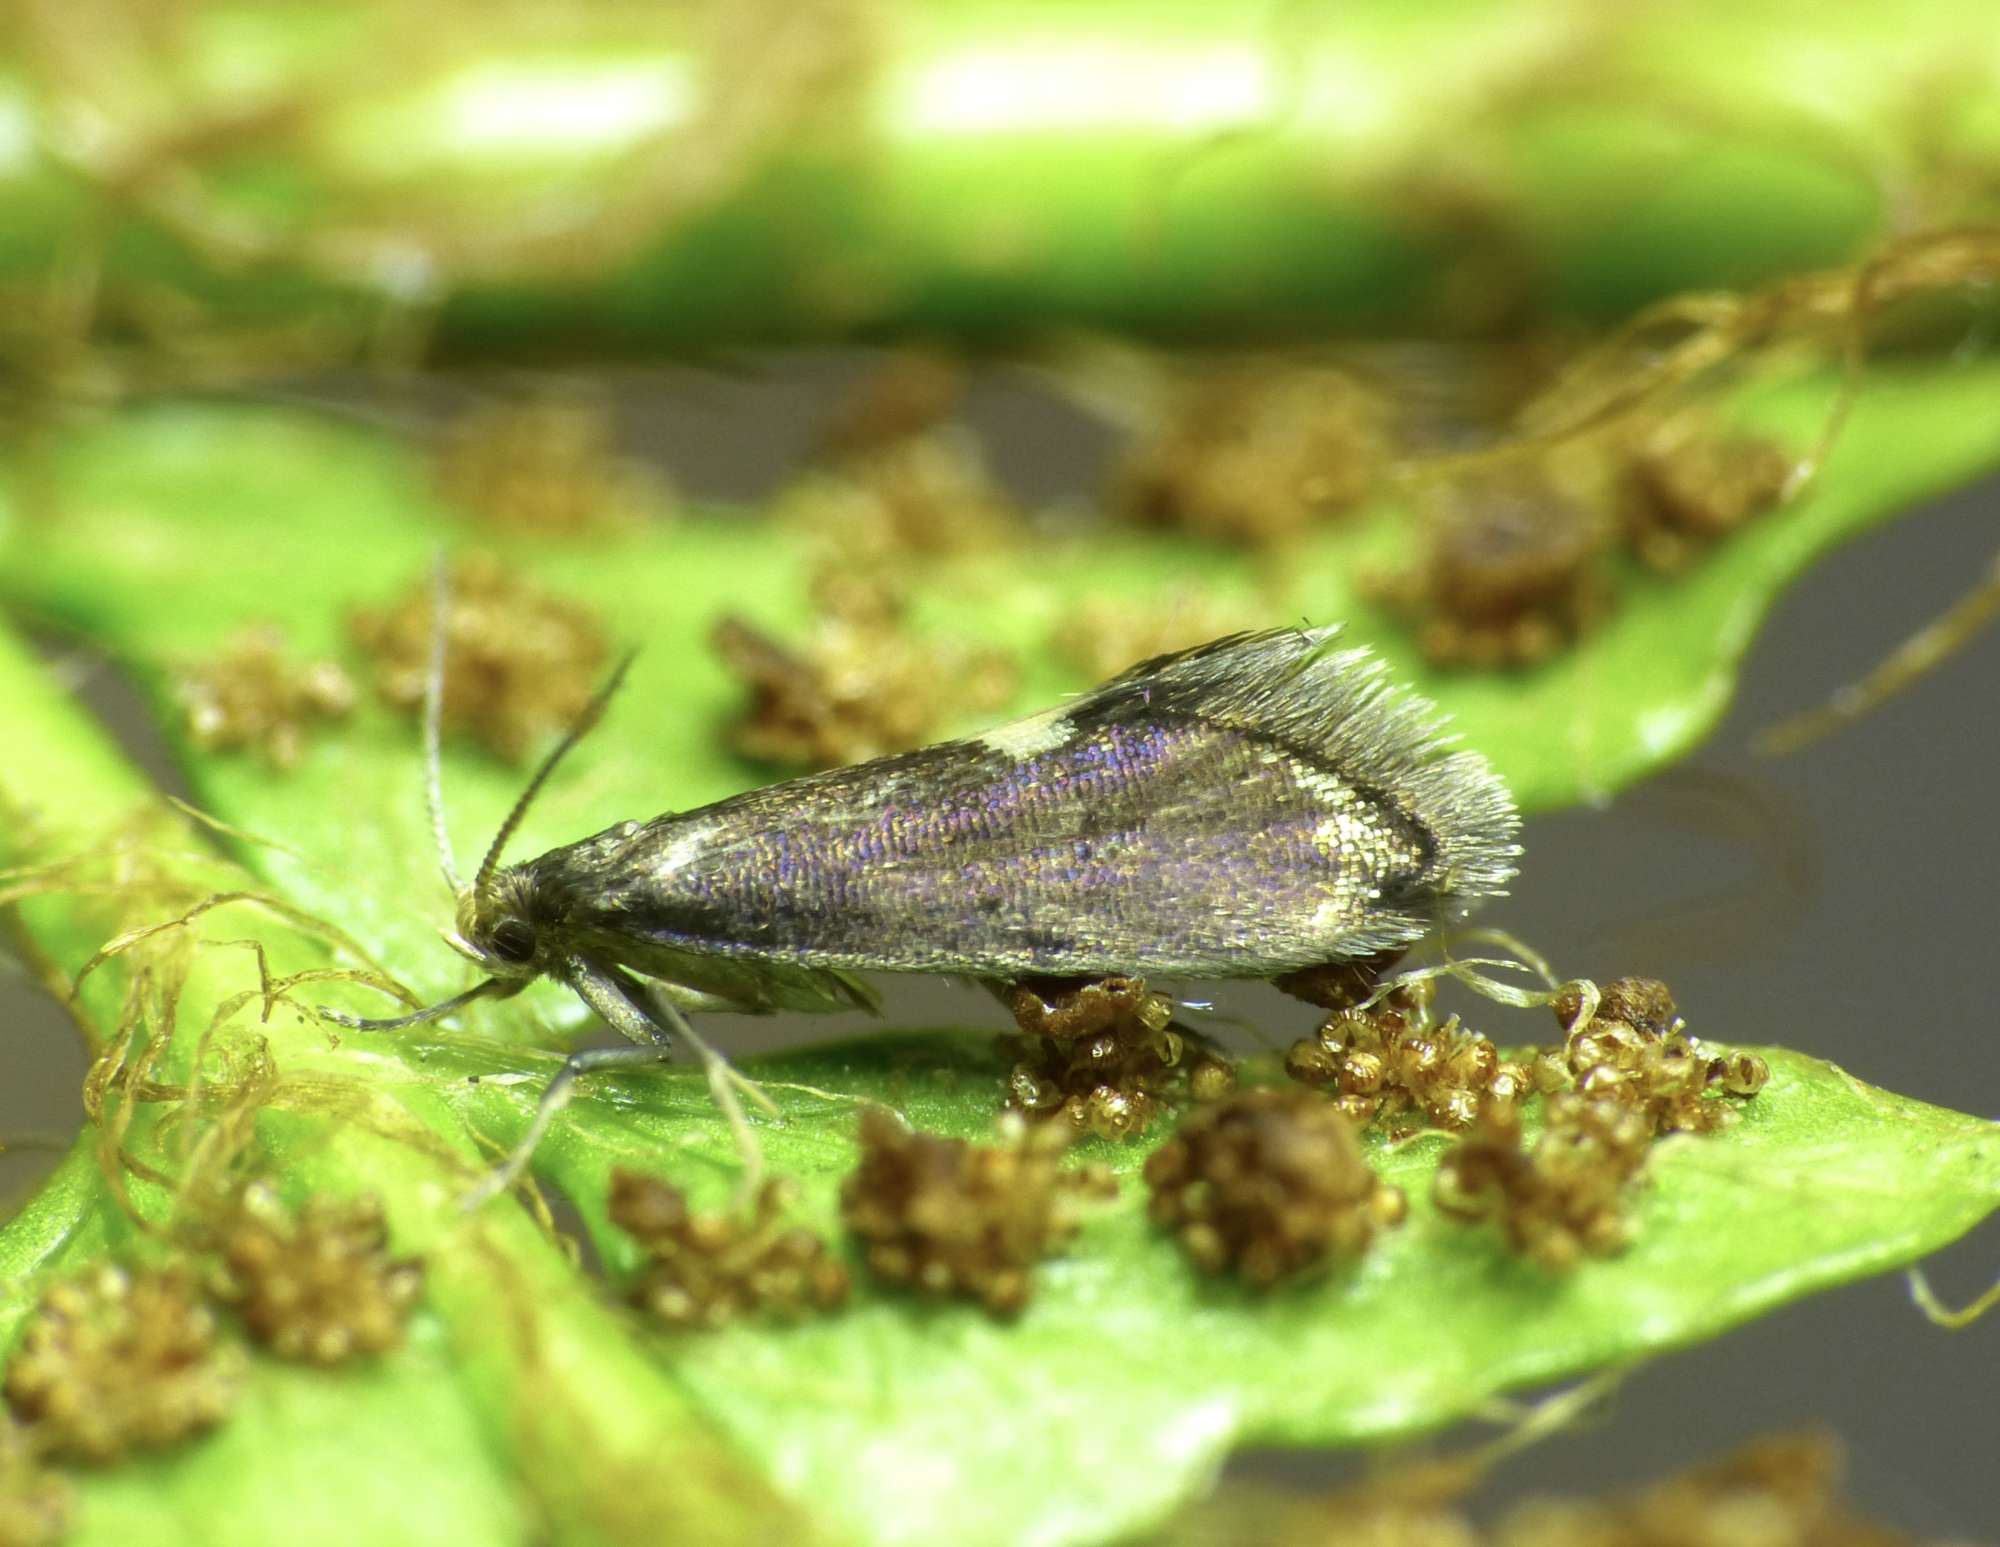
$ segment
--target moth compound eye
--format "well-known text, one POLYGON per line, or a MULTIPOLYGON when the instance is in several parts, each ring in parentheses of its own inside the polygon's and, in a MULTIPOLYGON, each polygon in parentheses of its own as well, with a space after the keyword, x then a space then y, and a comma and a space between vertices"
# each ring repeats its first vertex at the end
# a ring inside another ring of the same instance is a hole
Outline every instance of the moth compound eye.
POLYGON ((509 917, 500 920, 491 931, 488 944, 493 955, 510 964, 524 964, 532 960, 536 949, 535 933, 531 926, 519 918, 509 917))

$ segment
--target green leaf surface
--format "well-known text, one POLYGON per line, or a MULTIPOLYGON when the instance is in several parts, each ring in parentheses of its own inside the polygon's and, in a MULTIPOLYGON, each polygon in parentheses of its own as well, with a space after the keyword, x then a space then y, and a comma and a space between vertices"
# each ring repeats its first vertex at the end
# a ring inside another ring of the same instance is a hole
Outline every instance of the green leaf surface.
MULTIPOLYGON (((258 1358, 248 1365, 239 1404, 227 1423, 195 1444, 89 1474, 75 1542, 224 1544, 257 1547, 277 1540, 330 1544, 353 1541, 357 1531, 394 1544, 526 1543, 530 1538, 509 1477, 486 1435, 438 1316, 421 1311, 403 1348, 351 1371, 317 1372, 258 1358), (302 1500, 339 1498, 338 1511, 301 1507, 302 1500)), ((0 1344, 11 1345, 42 1284, 116 1253, 133 1253, 135 1232, 108 1195, 87 1134, 35 1200, 0 1231, 0 1344)))
MULTIPOLYGON (((653 1345, 700 1404, 786 1487, 863 1541, 1092 1541, 1145 1525, 1242 1443, 1305 1445, 1379 1440, 1465 1418, 1498 1393, 1628 1362, 1709 1336, 1791 1298, 1907 1261, 1968 1230, 2000 1203, 2000 1125, 1891 1096, 1806 1056, 1771 1050, 1772 1082, 1725 1135, 1666 1142, 1635 1214, 1637 1244, 1622 1256, 1559 1278, 1507 1257, 1494 1234, 1441 1219, 1427 1202, 1430 1178, 1451 1140, 1434 1133, 1398 1144, 1371 1135, 1370 1163, 1411 1196, 1411 1218, 1353 1270, 1265 1298, 1194 1275, 1176 1246, 1147 1225, 1140 1167, 1151 1144, 1087 1146, 1121 1175, 1121 1193, 1038 1278, 1036 1298, 1017 1325, 996 1324, 973 1306, 920 1307, 871 1293, 842 1316, 786 1329, 656 1338, 653 1345)), ((896 1105, 917 1127, 976 1139, 986 1134, 1007 1067, 978 1034, 889 1034, 750 1063, 788 1115, 761 1137, 771 1165, 808 1183, 801 1215, 834 1231, 838 1181, 854 1163, 852 1097, 896 1105)), ((602 1223, 600 1202, 613 1164, 661 1170, 714 1197, 733 1160, 691 1072, 670 1093, 636 1075, 577 1115, 542 1160, 549 1177, 580 1205, 613 1269, 633 1263, 632 1247, 602 1223)), ((470 1119, 502 1136, 519 1129, 488 1095, 465 1103, 470 1119)), ((435 1076, 453 1061, 440 1046, 425 1066, 435 1076)))
MULTIPOLYGON (((217 1049, 268 1052, 278 1081, 255 1121, 254 1155, 294 1195, 372 1191, 384 1198, 400 1249, 425 1254, 429 1294, 405 1350, 361 1372, 299 1373, 258 1360, 238 1422, 185 1450, 85 1479, 81 1542, 200 1543, 225 1514, 270 1522, 301 1476, 347 1491, 379 1543, 488 1540, 790 1539, 807 1519, 833 1541, 1063 1542, 1098 1540, 1161 1518, 1241 1442, 1332 1443, 1403 1434, 1473 1413, 1492 1393, 1646 1356, 1703 1337, 1789 1298, 1909 1260, 1965 1231, 2000 1202, 2000 1129, 1869 1089, 1813 1059, 1772 1051, 1773 1081, 1731 1131, 1662 1145, 1631 1252, 1557 1280, 1508 1259, 1490 1234, 1441 1222, 1425 1201, 1442 1138, 1371 1144, 1371 1158, 1412 1196, 1412 1219, 1357 1268, 1263 1300, 1202 1280, 1143 1222, 1142 1145, 1087 1147, 1125 1175, 1124 1190, 1038 1278, 1037 1299, 1013 1326, 962 1306, 921 1307, 863 1284, 849 1310, 825 1321, 694 1338, 645 1331, 508 1202, 466 1220, 454 1203, 494 1149, 516 1139, 556 1055, 546 1023, 579 1016, 555 989, 479 1007, 451 1034, 336 1037, 306 1013, 321 985, 259 1017, 254 1001, 223 1026, 217 1049)), ((9 599, 113 647, 153 686, 251 620, 282 620, 301 651, 339 650, 345 608, 385 600, 417 579, 436 543, 474 540, 433 505, 411 454, 387 439, 287 413, 182 406, 110 419, 54 446, 0 530, 0 579, 9 599)), ((1581 651, 1539 673, 1489 678, 1416 672, 1408 644, 1353 598, 1351 571, 1394 537, 1394 511, 1325 537, 1297 566, 1299 612, 1340 618, 1443 702, 1535 806, 1587 797, 1683 751, 1721 709, 1735 663, 1774 592, 1825 546, 1990 463, 2000 451, 2000 369, 1873 373, 1833 462, 1812 494, 1677 582, 1637 581, 1617 619, 1581 651)), ((715 613, 734 607, 782 628, 800 611, 804 556, 740 520, 692 516, 662 531, 583 547, 520 542, 507 555, 647 647, 623 700, 531 819, 521 854, 615 820, 715 798, 752 776, 718 748, 734 692, 702 645, 715 613)), ((462 985, 462 968, 430 932, 447 918, 424 820, 412 726, 372 706, 318 742, 290 776, 238 756, 193 759, 197 796, 217 816, 285 843, 241 856, 275 894, 349 932, 425 996, 462 985)), ((1005 1070, 983 1034, 883 1032, 754 1064, 787 1118, 761 1131, 770 1164, 804 1182, 803 1218, 830 1230, 859 1098, 887 1100, 925 1129, 974 1137, 988 1130, 1005 1070)), ((538 1152, 537 1175, 573 1200, 614 1278, 635 1259, 602 1210, 609 1167, 639 1164, 715 1204, 734 1181, 734 1153, 697 1074, 675 1071, 595 1080, 538 1152)), ((147 792, 27 657, 0 643, 0 693, 12 752, 0 767, 6 866, 90 853, 131 826, 147 792)), ((1184 541, 1096 536, 1034 568, 941 569, 925 577, 920 615, 1028 651, 1024 708, 1072 687, 1042 649, 1048 626, 1081 594, 1146 595, 1193 572, 1250 591, 1244 562, 1184 541)), ((188 966, 167 1071, 184 1079, 214 1008, 259 983, 247 939, 282 973, 338 959, 313 932, 237 905, 160 941, 188 966)), ((83 1152, 0 1236, 0 1335, 10 1337, 47 1274, 136 1241, 83 1152)), ((146 884, 28 898, 21 927, 54 975, 69 977, 114 933, 185 908, 146 884)), ((483 840, 517 792, 518 773, 454 749, 445 776, 461 848, 483 840)), ((196 896, 252 883, 172 824, 140 833, 149 865, 196 896)), ((93 975, 80 1003, 103 1036, 118 1026, 127 961, 93 975)), ((1773 422, 1809 430, 1825 396, 1802 390, 1757 405, 1773 422)), ((165 1101, 144 1108, 132 1142, 171 1155, 165 1101)), ((324 998, 379 1011, 381 997, 338 984, 324 998)), ((157 1220, 170 1200, 139 1185, 136 1205, 157 1220)))

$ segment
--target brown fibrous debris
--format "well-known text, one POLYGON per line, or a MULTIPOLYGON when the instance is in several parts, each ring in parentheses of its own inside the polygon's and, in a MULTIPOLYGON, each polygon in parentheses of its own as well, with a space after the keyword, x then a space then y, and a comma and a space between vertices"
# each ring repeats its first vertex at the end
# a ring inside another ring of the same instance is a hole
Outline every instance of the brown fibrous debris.
POLYGON ((1759 1437, 1728 1455, 1620 1496, 1604 1498, 1532 1498, 1512 1506, 1490 1530, 1481 1530, 1460 1501, 1482 1475, 1482 1468, 1447 1459, 1402 1464, 1384 1474, 1328 1493, 1303 1496, 1229 1483, 1175 1532, 1174 1541, 1195 1544, 1258 1542, 1270 1547, 1915 1547, 1914 1540, 1861 1518, 1842 1499, 1839 1446, 1830 1436, 1810 1433, 1759 1437))
POLYGON ((695 1214, 680 1190, 661 1180, 620 1168, 612 1172, 608 1204, 610 1219, 634 1237, 648 1253, 647 1262, 629 1290, 632 1302, 656 1320, 674 1328, 714 1328, 748 1317, 765 1316, 794 1319, 835 1309, 844 1303, 850 1290, 847 1268, 828 1254, 826 1243, 809 1229, 786 1225, 785 1217, 796 1201, 796 1184, 767 1178, 745 1212, 695 1214))
POLYGON ((946 354, 914 349, 897 352, 849 394, 820 433, 822 459, 838 464, 905 443, 938 427, 957 411, 964 395, 968 375, 963 365, 946 354))
POLYGON ((734 614, 717 620, 711 642, 726 666, 751 688, 751 703, 731 731, 731 743, 744 756, 786 768, 817 769, 861 761, 926 744, 942 719, 977 715, 997 708, 1012 696, 1017 678, 1012 660, 1002 652, 915 634, 905 626, 901 600, 888 585, 830 573, 816 588, 821 610, 804 645, 793 647, 734 614))
POLYGON ((1642 1175, 1654 1134, 1642 1115, 1621 1102, 1564 1092, 1546 1098, 1543 1130, 1532 1152, 1524 1146, 1520 1101, 1493 1097, 1482 1104, 1472 1129, 1440 1163, 1433 1185, 1433 1200, 1443 1213, 1470 1222, 1496 1220, 1511 1248, 1547 1269, 1561 1271, 1573 1268, 1584 1255, 1613 1255, 1630 1240, 1625 1207, 1628 1190, 1642 1175))
POLYGON ((235 1308, 251 1335, 281 1359, 328 1366, 399 1347, 411 1311, 421 1296, 424 1276, 420 1260, 390 1256, 386 1223, 379 1201, 372 1197, 341 1199, 314 1195, 296 1213, 285 1206, 269 1183, 254 1182, 243 1188, 219 1225, 216 1248, 223 1265, 216 1282, 218 1297, 235 1308))
POLYGON ((1425 556, 1413 576, 1376 585, 1383 600, 1419 617, 1419 641, 1428 660, 1440 666, 1503 667, 1530 665, 1545 660, 1589 631, 1608 611, 1609 593, 1600 563, 1611 535, 1594 502, 1546 467, 1523 465, 1470 471, 1437 489, 1424 508, 1425 556))
POLYGON ((1218 367, 1180 391, 1154 434, 1129 450, 1113 493, 1116 506, 1138 524, 1178 528, 1203 537, 1259 547, 1283 542, 1366 499, 1375 488, 1391 447, 1390 418, 1385 398, 1346 370, 1251 364, 1218 367))
POLYGON ((553 535, 580 535, 630 529, 673 508, 674 494, 662 475, 616 451, 612 416, 605 405, 580 392, 550 392, 520 401, 482 404, 461 415, 443 434, 433 456, 433 480, 440 497, 460 511, 499 531, 553 535))
MULTIPOLYGON (((1861 263, 1782 277, 1759 289, 1732 294, 1703 293, 1671 295, 1638 311, 1613 333, 1568 361, 1555 380, 1516 416, 1528 446, 1538 449, 1592 434, 1638 411, 1658 411, 1689 394, 1697 382, 1724 367, 1738 367, 1759 352, 1796 352, 1796 344, 1810 342, 1843 350, 1851 369, 1817 446, 1803 459, 1807 473, 1822 460, 1855 392, 1869 339, 1896 330, 1898 322, 1918 322, 1918 336, 1935 336, 1936 317, 1920 323, 1925 297, 1989 283, 2000 267, 2000 240, 1990 224, 1920 232, 1891 241, 1861 263)), ((1954 318, 1945 329, 1963 328, 1963 319, 1954 318)))
POLYGON ((1659 980, 1626 976, 1597 990, 1594 1014, 1583 1019, 1591 987, 1579 981, 1564 985, 1550 1000, 1557 1019, 1569 1033, 1563 1047, 1538 1054, 1530 1068, 1509 1065, 1475 1097, 1469 1134, 1440 1164, 1432 1194, 1442 1212, 1465 1220, 1496 1220, 1513 1249, 1551 1270, 1567 1270, 1586 1255, 1613 1255, 1629 1240, 1626 1198, 1644 1174, 1651 1143, 1662 1132, 1712 1132, 1736 1115, 1716 1094, 1753 1096, 1768 1078, 1768 1066, 1754 1054, 1705 1055, 1687 1035, 1670 990, 1659 980), (1524 1142, 1522 1104, 1531 1091, 1544 1094, 1543 1130, 1531 1151, 1524 1142))
POLYGON ((1754 1440, 1734 1453, 1669 1478, 1625 1498, 1606 1501, 1547 1499, 1526 1501, 1510 1510, 1493 1535, 1494 1547, 1776 1547, 1896 1547, 1910 1540, 1852 1514, 1841 1498, 1839 1445, 1829 1435, 1777 1435, 1754 1440))
POLYGON ((1124 975, 1087 980, 1031 979, 1008 984, 1000 993, 1023 1035, 1009 1040, 1017 1059, 1009 1078, 1007 1106, 1040 1119, 1061 1119, 1076 1132, 1117 1140, 1144 1132, 1180 1088, 1200 1102, 1218 1099, 1236 1088, 1234 1066, 1197 1035, 1173 1023, 1174 1003, 1168 996, 1149 991, 1143 979, 1124 975))
POLYGON ((1712 1132, 1736 1117, 1736 1108, 1716 1096, 1754 1097, 1768 1080, 1768 1065, 1755 1053, 1708 1055, 1686 1031, 1668 987, 1655 979, 1626 977, 1603 986, 1594 1016, 1579 1024, 1585 1000, 1581 985, 1566 985, 1551 1003, 1558 1022, 1569 1033, 1562 1048, 1539 1056, 1532 1075, 1537 1087, 1546 1091, 1572 1088, 1582 1096, 1619 1102, 1640 1114, 1652 1132, 1712 1132))
POLYGON ((43 1453, 32 1429, 0 1414, 0 1547, 53 1547, 68 1531, 74 1504, 72 1491, 66 1479, 43 1466, 43 1453))
POLYGON ((1756 436, 1726 433, 1698 413, 1684 412, 1643 422, 1625 435, 1618 505, 1625 538, 1639 558, 1653 569, 1671 572, 1684 568, 1692 559, 1782 501, 1795 461, 1776 443, 1756 436))
POLYGON ((1537 665, 1587 635, 1611 613, 1619 567, 1612 554, 1619 537, 1646 565, 1673 571, 1781 501, 1800 469, 1797 461, 1767 439, 1730 430, 1707 400, 1689 400, 1676 407, 1633 403, 1560 434, 1540 434, 1533 425, 1574 388, 1559 377, 1553 388, 1506 413, 1511 425, 1488 450, 1418 462, 1423 555, 1415 567, 1367 582, 1377 600, 1413 619, 1426 658, 1443 667, 1502 668, 1537 665))
POLYGON ((251 748, 275 768, 291 770, 302 761, 310 732, 320 724, 345 718, 354 708, 357 689, 345 670, 332 660, 296 661, 289 656, 283 631, 274 625, 260 625, 238 632, 217 655, 183 670, 175 685, 191 737, 205 751, 251 748))
POLYGON ((887 413, 879 423, 844 426, 828 460, 785 491, 781 514, 813 537, 829 557, 823 568, 902 568, 914 560, 983 551, 1010 543, 1021 533, 1024 516, 993 479, 977 441, 967 427, 912 415, 898 425, 887 413))
POLYGON ((1260 1087, 1196 1110, 1147 1161, 1143 1172, 1151 1191, 1149 1214, 1156 1225, 1172 1230, 1197 1267, 1214 1275, 1232 1270, 1254 1288, 1265 1289, 1366 1250, 1378 1232, 1401 1223, 1407 1206, 1401 1191, 1383 1184, 1365 1161, 1351 1120, 1310 1090, 1260 1087))
POLYGON ((982 1145, 908 1130, 894 1113, 871 1105, 860 1113, 860 1164, 842 1187, 842 1219, 862 1244, 865 1261, 874 1277, 930 1297, 953 1295, 978 1299, 997 1317, 1018 1314, 1030 1299, 1032 1266, 1064 1245, 1080 1227, 1088 1202, 1115 1197, 1116 1181, 1101 1163, 1066 1169, 1061 1162, 1072 1136, 1062 1124, 1026 1125, 1017 1113, 1002 1116, 998 1143, 982 1145))
POLYGON ((1431 1018, 1431 983, 1423 979, 1395 988, 1377 1005, 1336 1010, 1311 1037, 1295 1043, 1286 1056, 1286 1071, 1302 1084, 1332 1090, 1334 1106, 1358 1125, 1413 1110, 1429 1123, 1450 1129, 1470 1126, 1487 1099, 1515 1100, 1531 1088, 1528 1067, 1505 1059, 1491 1040, 1462 1026, 1455 1015, 1440 1023, 1431 1018))
MULTIPOLYGON (((605 633, 593 615, 579 605, 532 586, 489 556, 473 555, 451 564, 442 718, 447 727, 469 732, 500 757, 519 762, 544 739, 572 725, 596 692, 609 655, 605 633)), ((387 703, 410 714, 420 713, 430 668, 434 627, 434 590, 427 577, 387 609, 355 609, 348 618, 351 637, 375 661, 377 690, 387 703)))
POLYGON ((1269 609, 1254 605, 1250 599, 1222 598, 1183 587, 1144 601, 1099 597, 1083 600, 1066 612, 1051 633, 1050 647, 1093 682, 1105 679, 1141 661, 1186 649, 1269 623, 1269 609))
POLYGON ((88 1462, 110 1462, 134 1450, 169 1446, 215 1425, 230 1412, 241 1384, 238 1351, 217 1345, 215 1318, 202 1297, 196 1275, 184 1265, 131 1269, 107 1263, 49 1287, 29 1321, 4 1376, 8 1404, 45 1453, 88 1462))
POLYGON ((1827 705, 1792 715, 1760 734, 1755 747, 1761 756, 1789 754, 1878 709, 1881 705, 1956 655, 2000 616, 2000 554, 1977 582, 1945 611, 1895 648, 1861 679, 1842 686, 1827 705))

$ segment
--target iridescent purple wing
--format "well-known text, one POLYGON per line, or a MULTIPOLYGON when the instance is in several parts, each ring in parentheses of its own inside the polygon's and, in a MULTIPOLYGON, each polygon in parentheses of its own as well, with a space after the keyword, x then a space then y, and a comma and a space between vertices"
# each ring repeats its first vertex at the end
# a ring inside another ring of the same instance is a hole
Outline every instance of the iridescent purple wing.
POLYGON ((1247 634, 1141 664, 1067 706, 967 739, 782 783, 528 861, 536 890, 570 899, 567 925, 589 948, 640 967, 653 952, 800 967, 958 973, 994 977, 1122 972, 1211 978, 1264 977, 1404 945, 1502 889, 1515 871, 1517 816, 1504 784, 1477 753, 1447 750, 1430 704, 1393 688, 1365 651, 1334 649, 1335 629, 1247 634))

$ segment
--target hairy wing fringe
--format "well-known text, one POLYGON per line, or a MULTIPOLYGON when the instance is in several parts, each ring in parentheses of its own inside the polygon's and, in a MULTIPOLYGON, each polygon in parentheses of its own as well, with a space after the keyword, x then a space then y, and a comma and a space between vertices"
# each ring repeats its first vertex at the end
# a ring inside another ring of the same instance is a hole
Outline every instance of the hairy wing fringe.
POLYGON ((1507 785, 1481 754, 1454 746, 1433 703, 1391 681, 1384 663, 1362 647, 1338 648, 1339 626, 1240 634, 1140 663, 1068 708, 1072 719, 1137 698, 1152 715, 1175 715, 1250 731, 1289 746, 1353 782, 1393 798, 1433 836, 1438 852, 1431 879, 1449 921, 1485 898, 1502 893, 1517 871, 1519 816, 1507 785))

